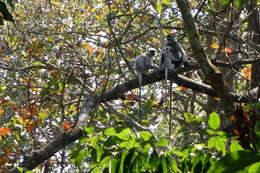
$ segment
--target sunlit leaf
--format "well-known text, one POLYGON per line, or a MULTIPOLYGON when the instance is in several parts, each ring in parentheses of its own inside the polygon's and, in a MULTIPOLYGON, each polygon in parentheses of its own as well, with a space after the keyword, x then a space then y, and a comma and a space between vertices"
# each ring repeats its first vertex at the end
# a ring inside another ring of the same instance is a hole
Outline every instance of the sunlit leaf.
POLYGON ((216 143, 216 141, 217 141, 215 137, 211 137, 208 141, 208 148, 210 149, 214 147, 216 143))
POLYGON ((232 152, 236 152, 242 150, 243 150, 243 149, 237 140, 233 140, 230 146, 230 151, 232 152))
POLYGON ((94 131, 94 127, 90 127, 84 126, 83 128, 86 133, 92 135, 94 131))
POLYGON ((53 2, 51 3, 57 7, 61 8, 61 4, 62 6, 61 2, 53 2))
POLYGON ((113 127, 111 128, 109 128, 104 131, 104 134, 109 136, 113 136, 117 134, 115 128, 113 127))
POLYGON ((89 52, 92 53, 94 52, 94 49, 91 47, 93 46, 91 46, 86 42, 85 41, 85 45, 89 52))
POLYGON ((242 73, 243 71, 243 76, 249 80, 251 80, 251 74, 252 70, 251 66, 247 66, 246 69, 243 70, 242 73))
POLYGON ((235 172, 239 172, 237 171, 242 170, 246 167, 251 165, 260 160, 260 154, 258 153, 253 152, 245 150, 243 150, 241 151, 233 152, 227 155, 216 162, 213 162, 208 172, 208 173, 212 173, 235 172))
POLYGON ((7 127, 4 127, 0 128, 0 136, 4 136, 8 134, 11 130, 11 129, 7 127))
POLYGON ((257 163, 253 163, 253 164, 249 166, 248 173, 259 173, 260 167, 260 162, 255 162, 257 163))
POLYGON ((176 89, 180 91, 184 90, 186 88, 183 86, 178 86, 176 89))
POLYGON ((128 140, 129 139, 129 135, 132 134, 132 130, 131 132, 130 128, 126 128, 124 129, 117 135, 120 139, 124 140, 128 140))
POLYGON ((216 101, 220 101, 220 98, 218 97, 214 97, 214 98, 216 101))
POLYGON ((168 139, 166 138, 162 138, 155 142, 155 143, 157 146, 164 147, 168 145, 168 139))
POLYGON ((216 112, 212 112, 209 116, 209 120, 208 121, 209 127, 213 129, 214 130, 218 129, 220 125, 220 120, 219 116, 216 112))
POLYGON ((140 133, 140 137, 144 139, 144 141, 148 141, 152 136, 153 135, 149 132, 145 131, 141 131, 140 133))
POLYGON ((228 54, 232 53, 232 50, 229 48, 225 48, 225 52, 229 53, 228 54))
POLYGON ((160 2, 158 1, 157 0, 156 6, 158 13, 161 13, 162 9, 162 6, 160 2))
POLYGON ((4 114, 4 110, 2 109, 0 109, 0 116, 4 114))
POLYGON ((46 112, 48 111, 43 110, 42 108, 39 112, 39 117, 43 119, 44 120, 50 115, 46 112))
POLYGON ((216 42, 212 44, 211 47, 215 49, 218 49, 219 47, 219 46, 216 42))
POLYGON ((215 146, 217 150, 217 151, 222 152, 222 153, 224 156, 226 152, 225 147, 225 143, 221 140, 217 138, 215 145, 215 146))
POLYGON ((172 5, 171 4, 169 0, 161 0, 163 4, 167 5, 168 6, 172 5))
POLYGON ((63 130, 68 130, 70 127, 68 122, 66 121, 64 121, 62 125, 63 130))

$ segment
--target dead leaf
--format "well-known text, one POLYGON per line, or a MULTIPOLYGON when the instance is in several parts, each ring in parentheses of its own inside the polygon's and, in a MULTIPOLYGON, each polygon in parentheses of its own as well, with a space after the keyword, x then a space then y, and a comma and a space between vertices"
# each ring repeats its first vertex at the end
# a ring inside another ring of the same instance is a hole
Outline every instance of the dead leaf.
POLYGON ((0 116, 4 114, 4 110, 2 109, 0 109, 0 116))
POLYGON ((64 130, 68 130, 70 127, 68 122, 64 121, 62 125, 62 127, 64 130))
POLYGON ((92 53, 94 52, 94 50, 86 41, 85 45, 89 52, 92 53))
POLYGON ((4 136, 8 134, 6 133, 8 133, 12 130, 11 129, 7 127, 2 127, 4 128, 0 128, 0 136, 4 136))

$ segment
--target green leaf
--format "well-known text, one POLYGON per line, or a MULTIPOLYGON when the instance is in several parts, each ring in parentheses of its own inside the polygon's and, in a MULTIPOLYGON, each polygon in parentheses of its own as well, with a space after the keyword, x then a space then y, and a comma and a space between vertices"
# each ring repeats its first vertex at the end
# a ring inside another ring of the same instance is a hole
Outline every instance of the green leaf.
POLYGON ((167 165, 166 161, 164 157, 162 157, 161 160, 162 167, 163 169, 163 173, 167 173, 168 172, 167 165))
POLYGON ((225 133, 222 131, 218 131, 217 130, 216 135, 222 136, 225 136, 225 133))
POLYGON ((145 131, 141 131, 140 133, 140 137, 144 139, 144 141, 148 141, 152 136, 153 135, 149 132, 145 131))
POLYGON ((80 150, 76 157, 76 164, 77 166, 81 165, 81 164, 86 156, 88 155, 88 150, 80 150))
POLYGON ((104 134, 110 136, 116 136, 117 135, 116 131, 114 127, 110 128, 109 128, 104 131, 104 134))
POLYGON ((210 149, 214 147, 216 143, 217 139, 215 137, 211 137, 208 141, 208 148, 210 149))
POLYGON ((120 148, 126 148, 128 150, 132 148, 133 148, 133 143, 128 141, 123 141, 125 142, 121 142, 119 145, 120 148))
POLYGON ((260 167, 260 162, 257 162, 251 165, 250 166, 248 170, 248 173, 259 173, 260 167))
POLYGON ((29 170, 24 173, 33 173, 33 171, 31 170, 29 170))
POLYGON ((220 125, 220 119, 217 113, 216 112, 212 112, 209 116, 209 120, 208 121, 209 127, 213 129, 214 130, 218 129, 220 125))
POLYGON ((49 115, 50 114, 46 111, 41 110, 40 112, 39 110, 39 117, 43 119, 44 121, 49 115))
POLYGON ((221 0, 220 3, 223 9, 224 8, 230 3, 230 0, 221 0))
POLYGON ((215 145, 215 146, 217 150, 217 151, 222 152, 222 153, 224 156, 226 152, 225 148, 225 144, 222 140, 217 138, 215 145))
POLYGON ((207 128, 206 133, 210 135, 214 135, 215 133, 215 131, 208 129, 207 128))
POLYGON ((230 147, 230 151, 231 153, 243 150, 243 149, 237 140, 233 140, 231 143, 230 147))
POLYGON ((94 131, 94 127, 90 127, 84 126, 83 129, 87 134, 92 135, 94 131))
POLYGON ((162 6, 160 2, 158 1, 157 0, 156 6, 158 13, 161 13, 162 9, 162 6))
POLYGON ((260 158, 260 153, 254 153, 250 151, 243 150, 243 151, 234 152, 227 155, 218 161, 217 162, 213 162, 212 165, 209 170, 208 173, 212 173, 235 172, 242 170, 246 167, 251 165, 252 164, 256 163, 254 162, 259 162, 260 158))
POLYGON ((129 135, 133 133, 132 132, 130 128, 126 128, 124 129, 117 135, 120 139, 124 140, 128 140, 129 139, 129 135))
POLYGON ((123 173, 124 163, 126 157, 128 153, 128 151, 123 151, 122 156, 121 154, 120 168, 119 172, 122 172, 123 173))
POLYGON ((172 5, 171 4, 168 0, 162 0, 162 3, 168 6, 172 5))
POLYGON ((84 144, 88 141, 88 137, 85 137, 85 136, 80 139, 80 144, 84 144))
POLYGON ((243 6, 244 5, 245 5, 247 1, 245 0, 235 0, 235 4, 237 8, 241 9, 243 6))
POLYGON ((168 139, 166 138, 162 138, 155 142, 155 143, 157 146, 164 147, 168 145, 168 139))

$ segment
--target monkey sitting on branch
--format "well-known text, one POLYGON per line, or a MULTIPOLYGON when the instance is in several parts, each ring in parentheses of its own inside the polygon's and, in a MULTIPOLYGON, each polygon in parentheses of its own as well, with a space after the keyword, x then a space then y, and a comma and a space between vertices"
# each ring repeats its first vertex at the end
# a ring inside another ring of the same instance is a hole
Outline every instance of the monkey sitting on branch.
POLYGON ((165 74, 165 93, 167 97, 167 93, 169 90, 170 99, 170 103, 169 107, 170 107, 169 113, 170 118, 169 127, 169 138, 170 138, 172 126, 172 108, 171 110, 172 104, 172 82, 170 82, 170 89, 168 89, 167 81, 168 79, 168 73, 169 71, 173 71, 180 66, 184 65, 184 67, 190 66, 189 65, 189 63, 187 59, 187 56, 182 47, 175 39, 174 34, 171 34, 167 35, 165 46, 163 48, 161 53, 160 66, 161 69, 164 70, 165 74))
POLYGON ((135 65, 138 79, 139 85, 139 111, 138 109, 139 115, 139 120, 141 123, 141 118, 145 115, 143 115, 144 113, 142 109, 141 108, 141 99, 142 93, 141 95, 142 80, 142 76, 143 74, 147 74, 149 71, 149 69, 156 69, 158 68, 154 66, 152 62, 152 59, 155 55, 155 49, 151 48, 149 48, 146 52, 140 55, 136 58, 135 65))

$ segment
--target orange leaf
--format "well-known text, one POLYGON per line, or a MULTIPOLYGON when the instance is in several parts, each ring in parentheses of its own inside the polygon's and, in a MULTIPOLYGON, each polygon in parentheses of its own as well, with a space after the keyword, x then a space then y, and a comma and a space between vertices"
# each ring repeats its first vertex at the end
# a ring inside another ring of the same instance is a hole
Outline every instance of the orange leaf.
POLYGON ((236 135, 240 135, 241 134, 237 131, 239 130, 234 129, 236 130, 233 130, 233 131, 236 135))
POLYGON ((85 45, 89 52, 92 53, 94 52, 94 49, 87 43, 85 43, 85 45))
POLYGON ((0 109, 0 116, 4 114, 4 110, 0 109))
POLYGON ((2 127, 4 128, 0 128, 0 136, 4 136, 11 131, 11 129, 6 127, 2 127))
POLYGON ((243 76, 249 80, 251 80, 251 73, 252 69, 251 66, 247 66, 247 68, 243 70, 243 76))
POLYGON ((31 130, 34 128, 35 124, 34 122, 29 122, 29 124, 25 127, 27 132, 33 131, 31 130))
POLYGON ((107 81, 107 79, 106 78, 102 78, 102 83, 104 83, 104 85, 107 81))
POLYGON ((69 128, 69 123, 65 121, 65 123, 64 121, 62 126, 64 130, 68 130, 70 127, 69 128))
POLYGON ((230 48, 225 48, 225 52, 230 53, 228 54, 232 53, 232 50, 230 48))
POLYGON ((129 100, 135 100, 136 98, 136 94, 132 93, 131 94, 129 98, 129 100))
POLYGON ((220 98, 218 97, 214 97, 215 100, 220 101, 220 98))
POLYGON ((69 98, 69 95, 68 95, 64 93, 63 97, 66 99, 67 98, 69 98))
POLYGON ((178 85, 177 90, 181 90, 180 91, 185 89, 185 87, 183 86, 179 86, 178 85))
POLYGON ((38 115, 37 106, 36 104, 32 104, 31 106, 30 104, 30 109, 31 109, 34 115, 38 115))
POLYGON ((232 121, 235 123, 237 123, 237 120, 234 114, 232 116, 232 121))

